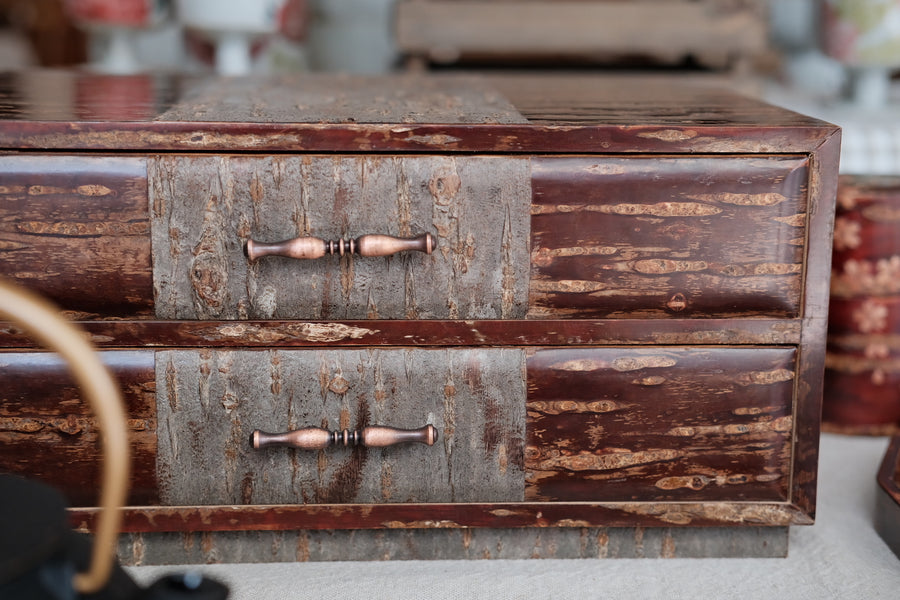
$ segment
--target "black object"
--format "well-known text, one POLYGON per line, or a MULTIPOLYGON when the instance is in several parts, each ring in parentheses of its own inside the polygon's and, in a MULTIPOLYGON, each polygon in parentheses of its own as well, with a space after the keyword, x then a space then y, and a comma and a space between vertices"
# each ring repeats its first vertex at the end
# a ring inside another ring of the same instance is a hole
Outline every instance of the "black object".
POLYGON ((115 564, 109 580, 104 588, 95 594, 81 595, 72 588, 72 580, 75 573, 86 570, 90 562, 91 542, 89 537, 73 532, 68 525, 64 499, 58 491, 44 484, 10 475, 0 475, 0 600, 182 600, 226 600, 229 590, 222 584, 193 573, 165 576, 145 590, 132 580, 119 564, 115 564))

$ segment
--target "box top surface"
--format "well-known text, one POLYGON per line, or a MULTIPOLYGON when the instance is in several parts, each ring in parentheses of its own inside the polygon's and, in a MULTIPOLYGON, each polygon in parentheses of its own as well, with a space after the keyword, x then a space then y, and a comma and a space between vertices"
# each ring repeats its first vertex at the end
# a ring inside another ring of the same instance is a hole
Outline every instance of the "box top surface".
POLYGON ((227 79, 157 75, 113 76, 74 71, 39 70, 0 74, 0 149, 72 149, 117 150, 270 151, 615 152, 803 152, 816 147, 837 127, 721 89, 668 76, 495 75, 487 77, 456 75, 396 75, 372 77, 312 74, 227 79))

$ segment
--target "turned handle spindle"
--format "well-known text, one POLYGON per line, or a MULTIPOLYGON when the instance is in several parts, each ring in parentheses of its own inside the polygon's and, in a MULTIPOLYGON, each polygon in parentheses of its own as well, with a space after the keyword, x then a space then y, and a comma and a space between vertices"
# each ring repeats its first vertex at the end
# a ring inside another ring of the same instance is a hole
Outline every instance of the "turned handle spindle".
POLYGON ((376 447, 385 447, 398 444, 416 442, 431 446, 437 441, 437 430, 431 424, 415 429, 404 429, 382 426, 371 426, 358 430, 331 431, 317 427, 309 427, 282 433, 271 434, 258 430, 252 432, 250 442, 252 447, 257 449, 282 446, 311 450, 323 449, 334 445, 376 447))
POLYGON ((435 247, 435 240, 429 232, 412 238, 401 238, 378 234, 368 234, 355 239, 330 241, 314 237, 300 237, 273 243, 264 243, 249 239, 245 246, 246 255, 251 262, 265 256, 280 256, 298 259, 317 259, 329 254, 357 254, 364 257, 388 256, 402 251, 417 251, 431 254, 435 247))

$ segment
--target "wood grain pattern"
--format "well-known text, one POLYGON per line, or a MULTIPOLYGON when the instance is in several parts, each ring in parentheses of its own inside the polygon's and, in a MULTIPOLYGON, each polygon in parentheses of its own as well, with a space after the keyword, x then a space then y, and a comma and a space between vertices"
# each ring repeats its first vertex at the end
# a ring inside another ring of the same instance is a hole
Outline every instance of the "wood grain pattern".
MULTIPOLYGON (((57 355, 46 353, 0 352, 0 470, 42 480, 59 489, 73 506, 92 506, 97 504, 100 478, 101 451, 97 421, 68 372, 66 366, 57 355)), ((158 503, 156 476, 156 395, 152 351, 107 351, 101 353, 101 358, 120 386, 125 404, 132 452, 132 469, 129 502, 135 505, 158 503)))
MULTIPOLYGON (((123 532, 182 532, 364 529, 409 530, 484 527, 490 528, 613 527, 727 526, 754 527, 775 527, 812 524, 812 519, 792 504, 781 502, 656 502, 603 503, 582 502, 448 503, 300 504, 256 506, 250 505, 225 505, 166 507, 130 507, 124 510, 123 532)), ((91 530, 98 514, 96 508, 81 508, 70 511, 72 526, 79 530, 91 530)))
MULTIPOLYGON (((628 319, 614 320, 548 319, 544 320, 439 320, 417 321, 394 320, 368 321, 282 321, 278 320, 222 321, 87 321, 78 323, 95 346, 112 348, 129 347, 249 347, 253 348, 324 347, 336 345, 382 347, 415 345, 419 347, 470 346, 480 347, 509 345, 532 346, 627 344, 709 345, 724 344, 797 344, 800 340, 802 321, 798 319, 695 319, 688 328, 681 320, 628 319)), ((33 348, 35 343, 18 329, 0 324, 0 348, 33 348)))
MULTIPOLYGON (((112 308, 72 307, 95 343, 118 354, 124 348, 158 348, 160 360, 148 380, 160 389, 160 488, 153 469, 147 497, 124 512, 127 532, 175 532, 190 556, 226 556, 232 543, 296 545, 286 553, 301 557, 327 535, 343 541, 362 530, 360 547, 411 556, 435 540, 473 549, 469 528, 535 529, 515 534, 521 548, 538 539, 579 552, 602 552, 599 527, 628 526, 637 546, 643 527, 782 527, 813 522, 832 227, 840 133, 837 127, 708 87, 672 86, 672 79, 491 76, 497 96, 480 84, 452 89, 432 113, 412 114, 428 90, 388 90, 391 119, 419 122, 351 122, 373 108, 360 103, 355 83, 330 114, 326 81, 306 104, 314 123, 292 114, 292 92, 302 88, 302 78, 266 92, 267 79, 242 80, 211 91, 207 81, 143 76, 126 81, 136 94, 23 100, 38 76, 41 84, 87 85, 82 75, 0 74, 0 171, 10 164, 8 182, 49 201, 21 235, 99 240, 137 227, 149 261, 146 221, 149 195, 157 274, 143 282, 163 307, 154 314, 151 294, 90 284, 112 308), (442 428, 440 445, 423 450, 414 466, 361 454, 288 456, 286 472, 275 455, 241 451, 251 428, 268 424, 358 426, 380 420, 395 397, 412 420, 387 425, 420 426, 423 407, 442 428), (275 240, 305 234, 334 239, 370 233, 417 235, 422 227, 439 238, 433 257, 390 257, 386 276, 361 259, 333 261, 334 271, 295 271, 279 262, 246 266, 241 241, 261 232, 275 240), (120 221, 110 208, 74 218, 105 187, 144 210, 94 239, 90 228, 120 221), (504 115, 516 123, 460 122, 467 102, 504 115), (405 468, 441 480, 416 492, 405 468), (438 449, 449 468, 431 469, 427 453, 438 449), (612 289, 639 299, 622 306, 612 289), (491 456, 486 462, 461 458, 473 453, 491 456), (81 149, 99 154, 72 158, 81 149)), ((0 417, 17 434, 35 427, 58 436, 91 423, 48 414, 0 417)), ((0 325, 0 346, 14 350, 34 348, 16 328, 0 325)), ((71 512, 77 527, 90 528, 96 512, 86 507, 71 512)), ((125 80, 98 78, 88 84, 116 90, 125 80)), ((18 252, 18 238, 8 240, 0 255, 18 252)), ((84 252, 71 269, 82 280, 84 252)))
POLYGON ((804 157, 675 158, 641 157, 534 158, 533 160, 532 259, 529 318, 563 315, 593 318, 674 317, 800 317, 807 214, 808 159, 804 157))
POLYGON ((145 159, 141 158, 65 156, 44 155, 0 155, 0 273, 45 296, 75 317, 134 317, 152 314, 152 283, 145 159))
POLYGON ((516 349, 440 350, 233 351, 160 351, 157 366, 159 397, 159 477, 164 505, 383 502, 429 502, 514 501, 523 499, 522 449, 524 442, 524 353, 516 349), (273 431, 311 426, 340 429, 379 425, 411 428, 433 423, 440 435, 436 446, 409 445, 385 448, 332 448, 316 453, 283 448, 253 451, 248 441, 253 429, 273 431))
MULTIPOLYGON (((27 93, 36 78, 48 87, 77 87, 84 75, 37 71, 0 75, 0 147, 11 149, 78 149, 171 151, 366 152, 588 152, 736 153, 745 152, 812 153, 837 127, 724 90, 702 85, 686 85, 681 77, 583 76, 492 76, 488 80, 529 122, 490 127, 483 124, 297 123, 299 115, 278 123, 265 106, 258 106, 247 122, 227 122, 228 109, 255 105, 249 94, 266 85, 266 79, 258 79, 258 86, 243 86, 241 94, 217 101, 228 106, 193 105, 191 97, 208 82, 185 77, 143 76, 148 91, 141 96, 110 94, 88 105, 76 95, 70 105, 55 97, 35 97, 27 93), (197 122, 193 115, 199 110, 220 114, 223 122, 197 122), (163 120, 159 117, 170 110, 180 111, 188 121, 163 120)), ((103 86, 103 82, 93 75, 90 85, 103 86)))
POLYGON ((798 376, 796 390, 797 398, 794 411, 795 424, 791 490, 792 501, 812 518, 815 518, 819 438, 820 437, 827 333, 827 318, 829 302, 829 277, 831 261, 837 185, 834 166, 839 160, 841 136, 838 131, 824 140, 812 157, 809 184, 809 229, 806 265, 807 274, 803 299, 804 323, 799 347, 798 376))
POLYGON ((712 528, 695 529, 677 528, 639 528, 470 529, 396 530, 277 531, 182 533, 134 533, 121 536, 118 553, 119 560, 123 565, 198 564, 264 562, 298 562, 344 560, 485 560, 604 558, 672 558, 747 557, 770 558, 787 556, 789 531, 782 527, 712 528))
POLYGON ((166 156, 150 162, 150 191, 153 208, 154 278, 157 317, 168 319, 245 319, 249 318, 354 319, 517 318, 524 316, 528 273, 528 206, 530 199, 527 160, 492 157, 334 157, 318 156, 224 157, 166 156), (248 237, 272 242, 308 234, 335 240, 373 232, 404 237, 432 232, 438 246, 432 255, 410 254, 379 258, 329 257, 311 262, 272 257, 249 266, 241 248, 248 237))
POLYGON ((792 411, 796 353, 792 348, 657 348, 548 349, 535 351, 528 357, 528 444, 526 450, 526 497, 530 500, 661 500, 789 500, 793 422, 792 411))

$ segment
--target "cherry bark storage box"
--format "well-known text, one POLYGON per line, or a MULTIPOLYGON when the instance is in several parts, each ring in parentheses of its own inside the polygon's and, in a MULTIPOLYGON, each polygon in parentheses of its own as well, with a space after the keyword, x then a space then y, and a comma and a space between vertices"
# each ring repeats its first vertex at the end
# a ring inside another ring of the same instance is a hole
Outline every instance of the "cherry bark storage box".
MULTIPOLYGON (((124 387, 134 447, 134 474, 120 552, 125 563, 396 558, 774 555, 786 554, 788 526, 813 523, 839 128, 721 91, 664 80, 622 78, 296 77, 276 79, 184 80, 147 77, 126 88, 144 95, 80 93, 120 79, 41 72, 3 76, 0 130, 0 272, 52 298, 82 325, 124 387), (293 438, 316 448, 252 447, 253 432, 302 431, 293 438), (33 77, 76 92, 23 100, 33 77), (316 259, 259 254, 290 251, 316 259)), ((74 525, 89 528, 96 514, 97 431, 57 359, 38 350, 13 326, 1 329, 0 467, 52 481, 70 497, 74 525)))

